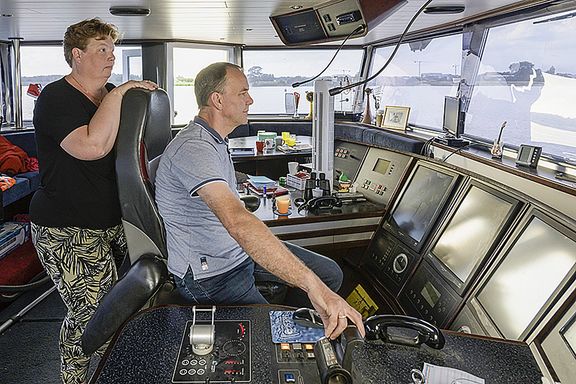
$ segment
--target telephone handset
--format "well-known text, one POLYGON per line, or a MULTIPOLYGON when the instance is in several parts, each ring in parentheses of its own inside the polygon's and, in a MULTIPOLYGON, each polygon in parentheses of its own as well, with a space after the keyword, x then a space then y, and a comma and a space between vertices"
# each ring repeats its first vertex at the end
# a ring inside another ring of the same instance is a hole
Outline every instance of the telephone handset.
POLYGON ((411 346, 417 346, 425 344, 435 349, 443 349, 445 342, 445 338, 439 329, 435 326, 423 320, 409 316, 395 315, 377 315, 369 318, 364 322, 367 340, 375 340, 379 339, 386 342, 411 346), (392 335, 387 332, 388 327, 408 328, 417 331, 418 335, 414 338, 407 337, 399 335, 392 335))
POLYGON ((334 196, 322 196, 320 197, 314 198, 306 202, 298 207, 298 212, 302 211, 302 210, 306 209, 310 211, 315 211, 319 209, 330 209, 334 207, 342 207, 342 200, 334 196))

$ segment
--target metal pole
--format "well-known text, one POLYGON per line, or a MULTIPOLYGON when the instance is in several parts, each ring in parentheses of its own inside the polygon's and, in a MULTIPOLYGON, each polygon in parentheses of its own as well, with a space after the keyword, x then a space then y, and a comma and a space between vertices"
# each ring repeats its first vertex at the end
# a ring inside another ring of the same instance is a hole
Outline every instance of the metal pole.
POLYGON ((13 67, 13 75, 14 73, 13 82, 13 113, 15 126, 14 129, 23 129, 22 102, 21 68, 20 41, 23 38, 17 37, 11 37, 9 38, 12 42, 14 54, 13 67))
POLYGON ((56 288, 55 284, 46 291, 25 307, 21 310, 15 315, 10 318, 0 326, 0 335, 3 333, 14 324, 20 320, 25 314, 42 301, 52 293, 56 288))

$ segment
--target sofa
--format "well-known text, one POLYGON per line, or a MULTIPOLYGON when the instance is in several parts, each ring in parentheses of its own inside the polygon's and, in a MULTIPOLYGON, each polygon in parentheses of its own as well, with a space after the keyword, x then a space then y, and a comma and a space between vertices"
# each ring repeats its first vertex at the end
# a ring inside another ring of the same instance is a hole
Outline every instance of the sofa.
MULTIPOLYGON (((3 218, 3 214, 4 208, 33 193, 40 186, 40 178, 38 170, 16 174, 14 177, 17 183, 5 191, 0 191, 0 200, 2 208, 0 211, 0 218, 3 218)), ((1 134, 13 144, 21 148, 27 153, 29 157, 37 157, 37 154, 34 129, 26 129, 24 130, 2 131, 1 134)))

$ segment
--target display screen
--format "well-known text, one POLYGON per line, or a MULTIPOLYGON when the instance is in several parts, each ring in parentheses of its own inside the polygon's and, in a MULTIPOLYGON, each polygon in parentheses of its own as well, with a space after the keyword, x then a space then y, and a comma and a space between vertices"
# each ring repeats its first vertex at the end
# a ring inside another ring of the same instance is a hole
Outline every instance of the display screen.
POLYGON ((460 112, 460 102, 458 98, 446 96, 445 99, 443 121, 443 129, 454 136, 458 137, 460 133, 458 130, 458 120, 460 112))
POLYGON ((571 273, 576 261, 576 241, 561 232, 538 217, 533 216, 492 276, 488 280, 477 296, 477 298, 503 335, 510 339, 518 339, 530 324, 567 275, 571 273))
POLYGON ((529 161, 530 156, 531 148, 527 147, 520 147, 520 151, 518 160, 521 162, 526 163, 529 161))
POLYGON ((426 282, 423 288, 420 293, 421 293, 421 295, 432 308, 434 308, 441 296, 440 292, 429 282, 426 282))
POLYGON ((312 9, 309 9, 298 12, 285 15, 274 16, 273 18, 278 26, 277 30, 282 36, 286 42, 294 44, 302 43, 304 42, 321 40, 326 38, 321 22, 316 11, 312 9))
POLYGON ((563 339, 574 355, 576 356, 576 315, 574 315, 564 327, 560 330, 560 334, 563 339))
POLYGON ((391 221, 398 231, 408 236, 418 243, 423 240, 423 237, 434 224, 435 214, 441 210, 443 201, 455 176, 449 175, 427 167, 419 166, 413 175, 398 204, 394 209, 391 216, 391 221))
POLYGON ((383 175, 386 175, 390 166, 391 162, 387 160, 379 158, 374 166, 373 171, 379 173, 383 175))
POLYGON ((502 227, 514 207, 513 203, 505 200, 476 186, 472 185, 460 203, 432 249, 431 253, 452 271, 462 283, 467 281, 474 268, 489 252, 502 227))

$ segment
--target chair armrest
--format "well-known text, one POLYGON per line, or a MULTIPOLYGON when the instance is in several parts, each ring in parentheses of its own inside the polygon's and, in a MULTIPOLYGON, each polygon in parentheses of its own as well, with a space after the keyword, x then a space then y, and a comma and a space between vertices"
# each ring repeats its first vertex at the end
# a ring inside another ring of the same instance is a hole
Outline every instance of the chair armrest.
POLYGON ((241 196, 240 198, 244 203, 245 206, 248 211, 253 212, 257 210, 259 208, 260 204, 260 198, 254 195, 244 195, 246 196, 241 196))
POLYGON ((98 306, 94 314, 88 323, 82 337, 82 348, 85 354, 90 355, 107 342, 114 333, 132 316, 138 312, 168 279, 168 272, 165 262, 153 254, 146 254, 139 258, 126 273, 112 288, 104 297, 98 306))

